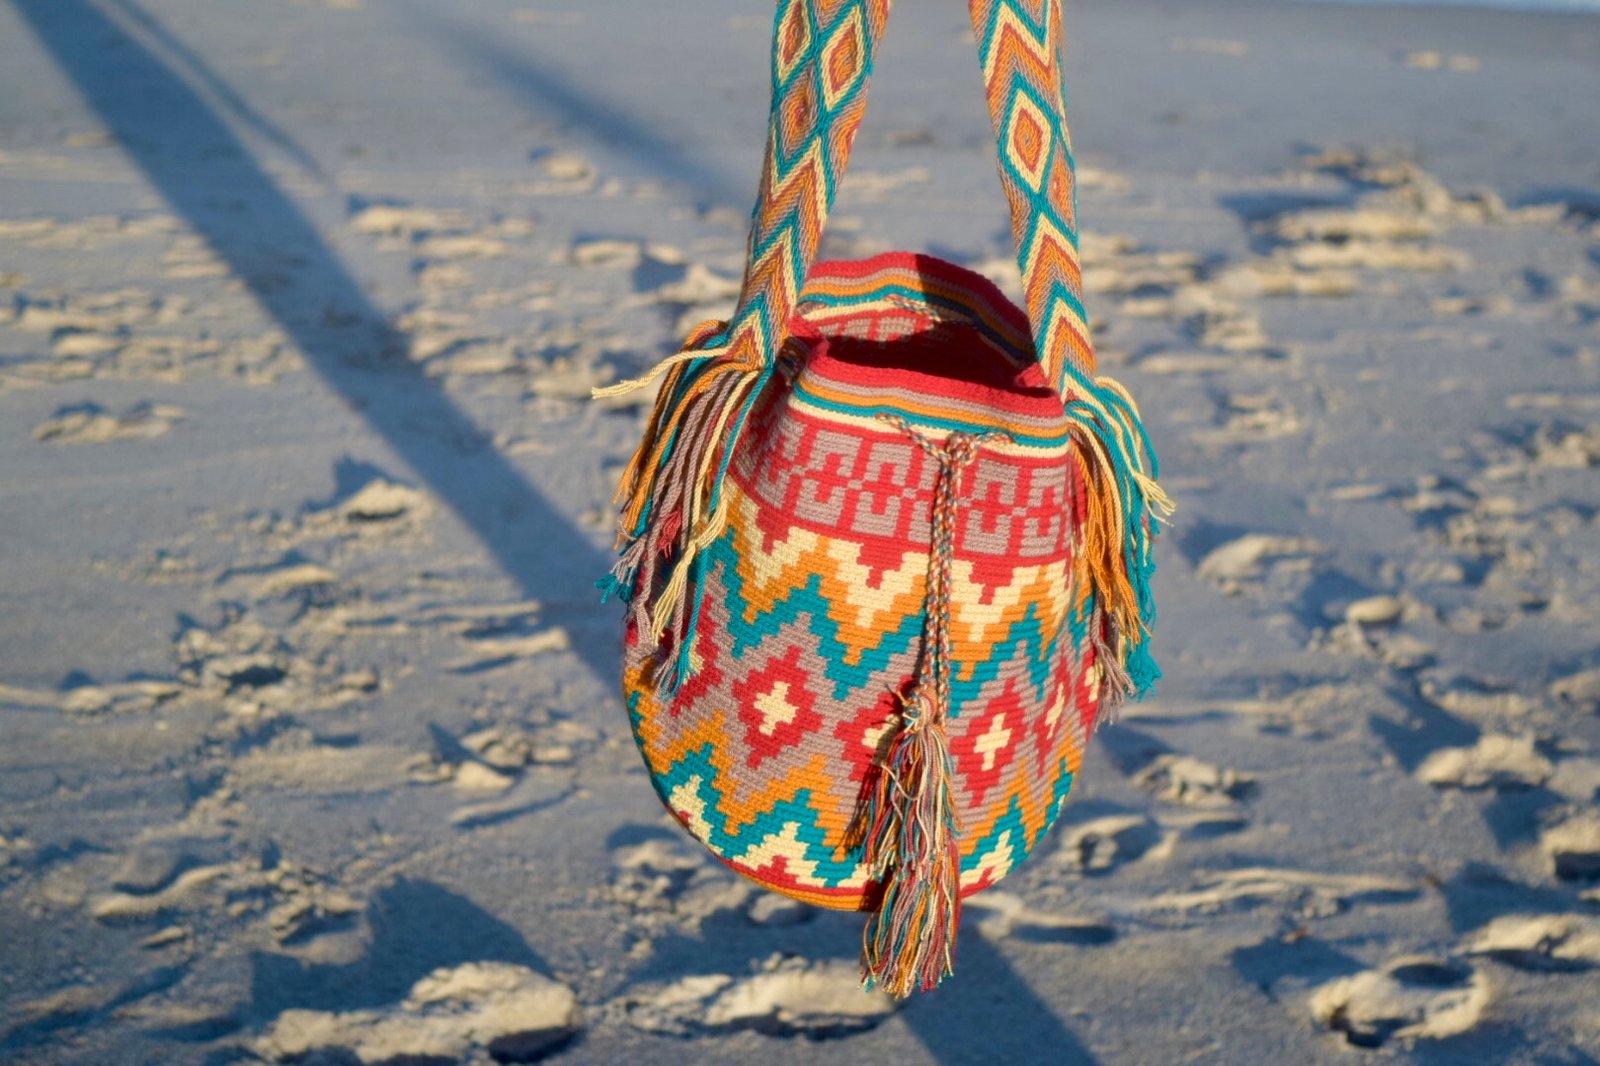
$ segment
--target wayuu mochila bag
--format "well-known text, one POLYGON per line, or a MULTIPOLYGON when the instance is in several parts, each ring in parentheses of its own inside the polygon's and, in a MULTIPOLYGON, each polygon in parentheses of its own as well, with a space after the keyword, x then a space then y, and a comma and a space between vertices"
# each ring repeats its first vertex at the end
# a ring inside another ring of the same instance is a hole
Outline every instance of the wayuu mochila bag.
POLYGON ((1122 699, 1141 694, 1159 676, 1147 646, 1155 615, 1148 584, 1156 523, 1168 508, 1136 407, 1122 387, 1097 373, 1081 296, 1073 163, 1059 71, 1060 0, 969 0, 1026 295, 1024 312, 981 277, 948 262, 906 253, 815 265, 817 246, 863 112, 874 51, 889 15, 890 0, 779 0, 776 13, 770 133, 740 300, 731 320, 704 323, 649 376, 598 392, 615 395, 661 380, 647 431, 620 485, 620 561, 602 587, 628 603, 622 687, 636 738, 660 799, 725 864, 767 888, 823 907, 869 911, 862 956, 863 981, 899 997, 935 987, 951 971, 961 897, 995 884, 1034 848, 1058 815, 1095 724, 1122 699))

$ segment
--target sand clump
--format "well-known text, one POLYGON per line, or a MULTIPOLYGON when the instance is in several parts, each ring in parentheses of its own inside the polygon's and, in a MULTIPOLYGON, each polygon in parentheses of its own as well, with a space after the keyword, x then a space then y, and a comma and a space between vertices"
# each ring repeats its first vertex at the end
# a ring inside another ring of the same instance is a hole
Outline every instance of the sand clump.
POLYGON ((1474 747, 1444 749, 1429 756, 1417 769, 1417 778, 1438 788, 1483 789, 1524 789, 1536 787, 1548 780, 1554 769, 1553 764, 1536 751, 1534 737, 1528 736, 1518 737, 1492 734, 1484 736, 1474 747))
POLYGON ((1152 765, 1140 773, 1137 783, 1159 799, 1172 804, 1195 807, 1229 807, 1249 796, 1255 789, 1255 783, 1249 776, 1185 755, 1165 755, 1157 758, 1152 765))
POLYGON ((1600 670, 1589 670, 1568 675, 1550 683, 1549 690, 1551 696, 1562 703, 1577 708, 1600 712, 1600 670))
POLYGON ((271 1062, 301 1062, 314 1055, 342 1054, 366 1066, 398 1066, 402 1063, 430 1061, 461 1062, 485 1054, 498 1062, 533 1062, 572 1039, 580 1030, 581 1018, 575 993, 567 986, 519 965, 484 961, 436 971, 416 983, 405 1000, 391 1008, 342 1012, 295 1010, 283 1012, 251 1046, 254 1053, 271 1062))
POLYGON ((33 430, 35 440, 59 443, 96 444, 122 440, 150 439, 164 435, 185 417, 184 411, 175 405, 144 403, 137 404, 120 413, 111 413, 93 403, 63 409, 33 430))
POLYGON ((1066 867, 1092 875, 1109 873, 1127 864, 1147 857, 1160 858, 1170 851, 1170 843, 1153 820, 1141 814, 1101 816, 1076 826, 1063 827, 1063 837, 1058 852, 1061 861, 1066 867))
POLYGON ((1590 969, 1600 964, 1600 917, 1589 915, 1509 915, 1496 919, 1473 936, 1466 949, 1468 954, 1485 955, 1521 969, 1562 971, 1590 969))
POLYGON ((723 974, 695 975, 655 990, 630 996, 626 1014, 631 1024, 646 1031, 684 1035, 700 1032, 750 1030, 771 1036, 822 1039, 842 1037, 876 1027, 894 1013, 897 1004, 885 994, 862 992, 858 965, 853 961, 835 960, 813 961, 775 956, 767 960, 757 972, 744 978, 723 974))
POLYGON ((1325 550, 1318 541, 1304 536, 1252 533, 1230 541, 1211 550, 1198 564, 1197 571, 1200 576, 1214 582, 1227 594, 1236 595, 1252 582, 1258 581, 1268 568, 1284 566, 1302 570, 1312 566, 1312 557, 1325 550))
POLYGON ((1539 846, 1547 857, 1556 876, 1564 880, 1579 881, 1600 880, 1600 813, 1590 810, 1580 812, 1545 829, 1540 836, 1539 846))
POLYGON ((1485 974, 1466 963, 1418 956, 1397 959, 1383 967, 1338 980, 1319 988, 1310 999, 1310 1011, 1317 1021, 1330 1029, 1343 1034, 1348 1044, 1372 1049, 1393 1040, 1441 1039, 1465 1033, 1479 1024, 1492 999, 1492 989, 1485 974))

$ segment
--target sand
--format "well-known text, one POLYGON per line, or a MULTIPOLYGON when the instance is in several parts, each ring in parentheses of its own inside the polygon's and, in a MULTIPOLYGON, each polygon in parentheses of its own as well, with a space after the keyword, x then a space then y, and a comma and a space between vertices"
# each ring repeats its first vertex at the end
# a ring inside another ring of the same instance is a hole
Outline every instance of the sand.
MULTIPOLYGON (((1069 59, 1090 304, 1105 367, 1139 396, 1180 516, 1158 544, 1162 688, 1098 735, 1059 827, 1033 858, 967 910, 954 980, 900 1007, 855 988, 859 920, 770 897, 735 879, 674 828, 647 784, 616 690, 620 621, 590 585, 609 565, 611 488, 645 417, 637 402, 588 403, 588 389, 638 373, 733 299, 764 124, 766 10, 734 1, 274 0, 244 8, 185 0, 15 0, 0 7, 0 944, 0 1060, 19 1063, 1283 1063, 1580 1063, 1600 1057, 1600 168, 1592 101, 1600 98, 1600 16, 1234 1, 1072 0, 1069 59)), ((901 2, 827 252, 926 249, 1016 282, 962 5, 901 2)))

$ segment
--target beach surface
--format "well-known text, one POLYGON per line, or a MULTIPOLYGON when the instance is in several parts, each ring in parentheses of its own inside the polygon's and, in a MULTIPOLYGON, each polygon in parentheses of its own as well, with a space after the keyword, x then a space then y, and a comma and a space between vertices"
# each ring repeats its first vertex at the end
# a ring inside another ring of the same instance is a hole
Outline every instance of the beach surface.
MULTIPOLYGON (((640 373, 734 299, 765 126, 770 6, 733 0, 234 0, 0 0, 0 1061, 22 1064, 808 1063, 1592 1063, 1600 1058, 1600 118, 1600 15, 1209 0, 1068 0, 1068 59, 1089 304, 1104 367, 1137 395, 1179 513, 1158 544, 1160 691, 1097 734, 1058 827, 1023 867, 966 908, 955 978, 901 1006, 857 990, 860 919, 771 898, 734 877, 679 831, 650 788, 617 691, 620 617, 592 588, 610 564, 614 485, 649 405, 588 401, 589 389, 640 373)), ((964 4, 900 0, 824 254, 927 250, 1015 285, 1016 272, 964 4)))

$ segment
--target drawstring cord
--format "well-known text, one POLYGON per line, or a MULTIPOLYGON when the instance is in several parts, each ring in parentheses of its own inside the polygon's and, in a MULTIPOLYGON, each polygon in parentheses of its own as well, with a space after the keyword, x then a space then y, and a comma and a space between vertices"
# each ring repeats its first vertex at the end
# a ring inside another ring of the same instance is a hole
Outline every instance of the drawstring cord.
POLYGON ((1001 433, 951 433, 942 444, 925 437, 902 418, 883 415, 939 465, 931 520, 932 539, 925 595, 921 662, 915 682, 901 700, 901 724, 883 759, 867 812, 866 862, 874 879, 884 884, 880 906, 863 933, 862 982, 902 999, 917 989, 930 990, 953 971, 953 953, 960 907, 959 821, 952 788, 953 772, 944 722, 950 706, 952 584, 956 527, 962 474, 977 456, 980 443, 1001 433))

